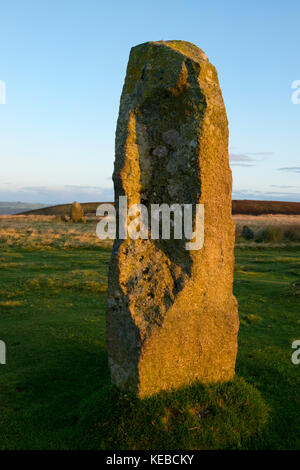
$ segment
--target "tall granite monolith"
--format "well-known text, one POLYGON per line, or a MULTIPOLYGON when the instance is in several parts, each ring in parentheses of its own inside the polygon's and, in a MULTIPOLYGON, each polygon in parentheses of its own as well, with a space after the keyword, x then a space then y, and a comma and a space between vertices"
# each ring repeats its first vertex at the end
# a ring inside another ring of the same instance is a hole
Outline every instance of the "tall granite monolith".
POLYGON ((184 241, 172 239, 168 240, 119 238, 115 240, 110 264, 107 306, 107 324, 106 337, 112 381, 122 390, 144 397, 166 390, 171 390, 199 381, 203 383, 223 382, 234 378, 237 349, 238 317, 237 303, 233 293, 234 243, 235 231, 231 213, 231 196, 232 182, 228 152, 228 121, 216 70, 203 51, 192 44, 182 41, 158 41, 138 45, 131 50, 120 106, 116 135, 116 149, 114 174, 115 200, 119 222, 118 204, 119 196, 127 196, 128 207, 142 202, 150 211, 151 204, 204 204, 204 246, 198 250, 186 250, 184 241))

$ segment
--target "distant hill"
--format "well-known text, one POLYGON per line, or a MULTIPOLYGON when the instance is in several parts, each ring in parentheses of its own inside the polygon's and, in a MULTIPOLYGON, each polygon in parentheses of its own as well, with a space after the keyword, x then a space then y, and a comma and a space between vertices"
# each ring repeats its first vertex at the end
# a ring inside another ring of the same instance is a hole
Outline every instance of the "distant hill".
MULTIPOLYGON (((263 201, 247 200, 232 200, 232 214, 239 214, 254 215, 273 214, 300 215, 300 202, 263 201)), ((18 211, 19 214, 36 215, 62 215, 70 213, 71 204, 63 204, 47 207, 45 207, 23 211, 18 211)), ((90 202, 81 204, 86 215, 95 215, 96 209, 102 202, 90 202)))
MULTIPOLYGON (((32 210, 19 212, 19 215, 59 215, 70 214, 71 206, 73 204, 59 204, 61 205, 50 206, 36 209, 32 210)), ((95 215, 97 207, 102 203, 100 202, 90 202, 88 203, 81 203, 81 205, 84 210, 85 215, 95 215)), ((107 204, 114 204, 111 202, 104 202, 107 204)))
POLYGON ((292 202, 270 201, 241 200, 232 200, 232 213, 236 214, 257 215, 270 214, 298 215, 300 215, 300 202, 292 202))
POLYGON ((10 215, 19 213, 22 211, 28 211, 48 206, 45 204, 32 203, 14 202, 0 202, 0 215, 10 215))

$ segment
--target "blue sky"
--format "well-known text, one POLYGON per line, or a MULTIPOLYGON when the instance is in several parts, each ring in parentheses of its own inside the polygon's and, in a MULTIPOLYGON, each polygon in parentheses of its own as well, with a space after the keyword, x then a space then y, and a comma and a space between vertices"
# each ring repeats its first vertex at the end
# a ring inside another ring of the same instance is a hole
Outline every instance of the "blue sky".
POLYGON ((230 125, 230 149, 234 183, 233 198, 239 198, 300 201, 300 144, 299 140, 300 120, 300 105, 292 104, 292 82, 300 79, 300 0, 203 1, 199 0, 122 1, 106 2, 99 0, 2 0, 0 8, 1 23, 0 36, 0 79, 6 83, 6 105, 0 105, 0 200, 51 203, 97 200, 111 200, 113 195, 111 178, 114 156, 114 136, 120 96, 131 46, 151 40, 183 39, 192 42, 204 50, 218 71, 230 125))

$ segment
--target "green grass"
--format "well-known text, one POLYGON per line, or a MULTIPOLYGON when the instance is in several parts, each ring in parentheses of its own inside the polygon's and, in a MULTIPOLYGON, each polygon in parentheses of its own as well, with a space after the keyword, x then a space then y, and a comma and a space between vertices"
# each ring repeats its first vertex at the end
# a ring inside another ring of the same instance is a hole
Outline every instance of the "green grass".
POLYGON ((300 252, 296 249, 277 249, 241 248, 237 250, 235 292, 238 299, 241 322, 236 380, 227 384, 205 387, 198 384, 172 394, 166 393, 141 401, 120 393, 110 384, 104 338, 106 282, 110 250, 105 248, 36 250, 21 249, 4 249, 0 250, 0 339, 5 341, 7 346, 7 365, 0 365, 0 449, 77 449, 81 448, 130 449, 136 448, 165 449, 225 448, 300 449, 299 427, 300 423, 300 367, 291 363, 292 341, 300 338, 299 298, 294 293, 290 284, 300 279, 300 252))

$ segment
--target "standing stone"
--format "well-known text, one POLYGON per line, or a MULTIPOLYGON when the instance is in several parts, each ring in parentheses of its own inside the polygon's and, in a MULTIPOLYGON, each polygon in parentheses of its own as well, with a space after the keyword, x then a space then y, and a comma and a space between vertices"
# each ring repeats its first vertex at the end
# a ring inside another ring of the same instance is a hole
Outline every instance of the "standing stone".
POLYGON ((245 225, 246 226, 243 226, 242 232, 241 234, 243 238, 247 240, 251 240, 254 239, 254 233, 252 229, 245 225))
POLYGON ((128 207, 136 203, 144 203, 149 210, 152 203, 205 204, 205 239, 203 249, 196 251, 187 251, 182 240, 115 239, 110 265, 107 310, 107 344, 112 381, 122 390, 144 397, 190 384, 196 381, 207 383, 230 380, 234 377, 237 348, 238 319, 237 302, 232 292, 234 260, 233 256, 235 229, 231 214, 231 194, 232 182, 228 152, 228 122, 216 70, 203 51, 192 44, 182 41, 161 41, 142 44, 131 50, 120 106, 116 137, 116 151, 114 175, 115 203, 118 208, 119 196, 128 196, 128 207))
POLYGON ((71 218, 73 222, 83 222, 84 220, 84 212, 82 207, 79 202, 76 201, 72 203, 71 210, 71 218))

